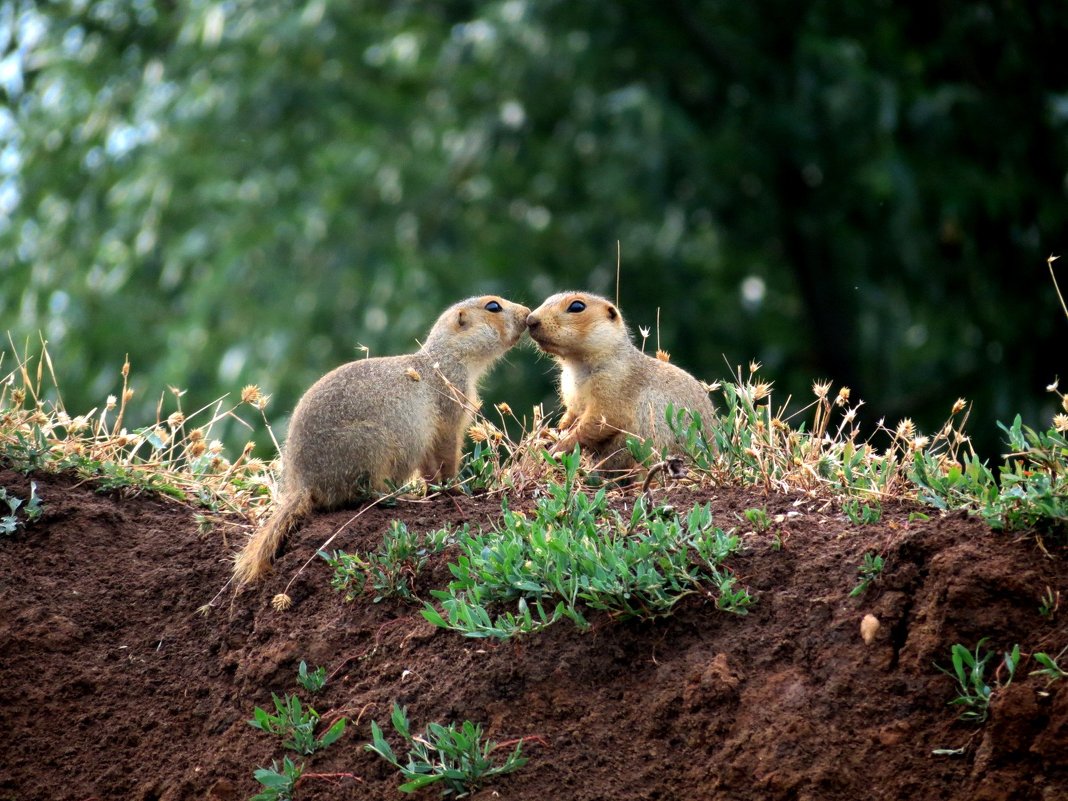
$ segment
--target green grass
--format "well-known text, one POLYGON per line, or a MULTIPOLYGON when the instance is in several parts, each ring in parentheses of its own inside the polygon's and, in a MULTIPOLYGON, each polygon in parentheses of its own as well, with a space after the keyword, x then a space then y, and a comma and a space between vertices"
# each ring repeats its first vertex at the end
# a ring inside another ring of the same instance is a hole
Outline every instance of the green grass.
POLYGON ((325 667, 319 667, 314 670, 309 670, 306 662, 302 659, 298 667, 297 683, 303 688, 309 692, 314 694, 322 691, 326 683, 326 671, 325 667))
POLYGON ((253 386, 243 388, 238 404, 227 404, 223 397, 189 414, 182 407, 184 392, 173 388, 160 397, 154 423, 131 427, 127 419, 127 404, 136 392, 130 381, 130 364, 125 363, 118 378, 123 386, 118 395, 108 395, 98 407, 74 416, 66 411, 46 347, 37 354, 0 353, 0 363, 13 359, 16 366, 0 378, 0 459, 19 471, 73 472, 94 482, 99 490, 152 493, 195 503, 216 511, 225 511, 251 515, 270 501, 271 467, 253 456, 250 442, 236 458, 227 457, 212 430, 224 420, 238 420, 251 431, 253 426, 239 417, 241 410, 252 410, 266 427, 264 412, 269 399, 253 386))
MULTIPOLYGON (((757 378, 758 365, 751 365, 748 378, 739 370, 735 381, 713 385, 723 395, 716 418, 703 424, 669 408, 666 416, 694 470, 714 483, 731 483, 761 486, 767 491, 805 490, 843 499, 843 510, 858 526, 879 521, 883 499, 915 500, 942 510, 963 509, 981 516, 991 527, 1012 530, 1034 528, 1065 541, 1068 519, 1068 414, 1055 414, 1051 426, 1042 431, 1024 425, 1018 415, 1011 425, 998 424, 1007 440, 1002 464, 993 468, 974 453, 965 430, 968 406, 961 398, 953 404, 949 419, 933 436, 923 435, 907 418, 892 429, 880 425, 876 430, 890 443, 880 451, 862 436, 856 419, 861 402, 852 403, 847 387, 832 396, 829 383, 813 385, 816 402, 793 415, 773 405, 771 383, 757 378), (809 409, 813 412, 811 425, 790 422, 809 409)), ((1063 410, 1068 413, 1068 397, 1053 384, 1047 389, 1056 395, 1063 410)))
MULTIPOLYGON (((908 420, 863 434, 857 418, 862 405, 845 386, 832 393, 830 382, 813 383, 814 402, 793 413, 773 401, 773 384, 759 376, 759 365, 751 364, 747 375, 739 368, 733 380, 714 383, 718 413, 713 420, 692 419, 669 408, 669 422, 681 436, 692 481, 757 485, 768 491, 805 491, 849 501, 859 523, 873 522, 882 502, 889 499, 916 500, 942 510, 963 509, 983 517, 992 527, 1010 530, 1033 529, 1062 540, 1068 539, 1068 400, 1055 383, 1049 387, 1062 409, 1045 429, 1026 427, 1018 416, 1010 425, 999 424, 1007 440, 1002 464, 990 465, 973 454, 965 427, 969 411, 963 399, 954 403, 946 422, 937 432, 925 436, 908 420), (871 443, 876 434, 889 444, 879 449, 871 443)), ((12 366, 0 379, 0 459, 19 470, 72 471, 96 481, 101 489, 168 495, 218 510, 258 517, 269 504, 278 466, 253 457, 251 441, 236 457, 229 457, 211 433, 219 422, 236 420, 253 432, 255 425, 240 416, 247 410, 271 434, 263 413, 270 399, 252 385, 241 390, 236 404, 220 398, 188 413, 183 406, 184 392, 173 388, 161 395, 155 421, 131 427, 126 407, 135 393, 128 361, 120 371, 121 390, 89 411, 74 416, 65 409, 46 347, 35 353, 0 352, 0 363, 12 366)), ((556 436, 537 409, 529 426, 502 403, 494 406, 500 426, 480 416, 469 431, 475 444, 451 486, 468 493, 526 491, 541 487, 558 470, 540 457, 556 436), (518 443, 508 438, 506 422, 524 432, 518 443)), ((633 443, 647 460, 655 457, 649 443, 633 443)))
POLYGON ((1031 672, 1030 675, 1036 675, 1047 679, 1047 688, 1057 681, 1068 678, 1068 665, 1061 666, 1057 660, 1062 659, 1067 651, 1068 653, 1068 646, 1059 652, 1055 657, 1043 652, 1034 653, 1032 657, 1041 667, 1031 672))
POLYGON ((254 778, 264 789, 252 797, 248 801, 291 801, 297 784, 300 779, 304 769, 303 763, 297 765, 287 755, 281 764, 273 761, 270 768, 261 768, 254 771, 254 778))
POLYGON ((1020 660, 1020 649, 1018 644, 1010 651, 1003 654, 1002 663, 1005 669, 1006 677, 1004 681, 988 679, 986 673, 987 664, 994 654, 983 648, 989 638, 982 638, 976 646, 974 652, 959 643, 951 647, 951 658, 952 670, 937 668, 957 681, 958 694, 948 703, 962 708, 959 716, 961 720, 977 723, 982 723, 987 719, 992 696, 995 689, 1006 687, 1011 683, 1020 660))
POLYGON ((427 603, 423 615, 434 624, 459 631, 468 636, 505 638, 538 630, 566 617, 582 628, 588 628, 588 612, 601 610, 618 619, 650 619, 668 615, 682 598, 696 594, 715 599, 718 608, 745 615, 753 600, 723 566, 723 562, 742 547, 737 535, 714 526, 709 506, 697 505, 684 518, 671 508, 649 507, 644 497, 636 499, 628 517, 610 505, 605 487, 589 494, 579 482, 579 452, 558 456, 565 480, 561 483, 550 482, 531 514, 511 510, 505 500, 500 523, 490 530, 464 534, 456 539, 459 555, 449 566, 454 578, 446 590, 432 591, 441 609, 427 603))
POLYGON ((863 562, 857 569, 860 576, 860 580, 850 593, 850 597, 856 597, 862 595, 878 577, 882 572, 884 568, 884 558, 879 554, 866 553, 863 558, 863 562))
POLYGON ((25 526, 36 521, 41 517, 43 510, 41 499, 37 494, 37 482, 30 481, 30 494, 27 499, 23 499, 7 491, 4 487, 0 487, 0 501, 8 507, 8 515, 0 514, 0 535, 10 535, 15 533, 19 526, 25 526), (23 519, 19 520, 20 514, 23 519))
POLYGON ((483 739, 483 727, 470 721, 446 725, 430 722, 422 733, 412 734, 406 708, 394 703, 391 718, 393 728, 409 752, 403 762, 397 757, 376 720, 371 722, 372 742, 364 746, 367 750, 377 754, 400 771, 404 781, 398 788, 402 793, 412 793, 434 784, 441 784, 441 795, 465 796, 482 786, 489 778, 513 772, 527 763, 527 759, 521 755, 522 741, 500 761, 493 758, 498 746, 492 741, 483 739))
MULTIPOLYGON (((332 569, 331 585, 336 591, 345 593, 345 600, 350 601, 366 593, 369 586, 374 592, 373 602, 377 603, 387 598, 396 598, 405 601, 415 600, 414 584, 418 575, 427 566, 429 554, 440 552, 456 538, 455 533, 446 528, 422 536, 408 530, 402 521, 392 521, 378 551, 364 554, 350 554, 340 549, 330 553, 319 550, 318 554, 332 569)), ((467 532, 466 525, 461 531, 467 532)))
POLYGON ((315 729, 321 717, 312 707, 303 705, 298 696, 286 694, 282 696, 272 693, 275 710, 273 714, 260 707, 254 708, 254 717, 247 723, 255 728, 280 737, 284 748, 306 755, 328 746, 337 740, 345 732, 346 718, 339 719, 320 737, 315 736, 315 729))

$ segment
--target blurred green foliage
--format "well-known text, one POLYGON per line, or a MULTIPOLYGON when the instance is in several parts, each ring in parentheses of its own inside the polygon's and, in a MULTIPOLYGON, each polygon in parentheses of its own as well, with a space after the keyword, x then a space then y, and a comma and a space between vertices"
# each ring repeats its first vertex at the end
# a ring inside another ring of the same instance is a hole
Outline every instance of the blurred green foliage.
MULTIPOLYGON (((999 449, 995 418, 1047 425, 1055 399, 1042 389, 1068 367, 1067 327, 1046 268, 1046 256, 1065 249, 1068 214, 1068 72, 1062 65, 1068 10, 1063 2, 726 2, 418 1, 35 2, 4 0, 0 9, 0 317, 18 345, 41 332, 50 344, 68 409, 83 412, 119 388, 123 356, 129 352, 147 418, 166 384, 188 389, 193 407, 252 382, 275 396, 269 411, 281 425, 303 388, 342 360, 411 350, 443 307, 463 296, 492 291, 533 306, 551 292, 577 287, 615 296, 617 241, 622 255, 620 302, 632 326, 654 327, 673 360, 711 381, 736 364, 759 358, 780 392, 807 404, 814 377, 850 385, 870 420, 911 415, 930 432, 960 394, 976 402, 971 432, 990 456, 999 449)), ((552 396, 551 365, 518 352, 494 374, 483 395, 521 409, 552 396)))

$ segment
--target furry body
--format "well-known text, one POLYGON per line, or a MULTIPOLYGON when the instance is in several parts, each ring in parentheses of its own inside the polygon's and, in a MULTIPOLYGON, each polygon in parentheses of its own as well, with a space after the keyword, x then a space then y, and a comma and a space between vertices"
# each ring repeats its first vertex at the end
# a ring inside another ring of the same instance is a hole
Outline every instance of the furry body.
POLYGON ((498 297, 485 296, 465 300, 450 307, 437 320, 420 351, 407 355, 362 359, 344 364, 322 377, 302 396, 293 414, 284 450, 280 502, 273 516, 256 532, 235 560, 234 576, 241 585, 253 581, 266 573, 287 536, 312 509, 330 509, 405 483, 417 472, 430 481, 449 479, 457 473, 464 435, 478 405, 477 382, 522 335, 529 309, 498 297))
POLYGON ((566 292, 551 296, 526 318, 531 336, 542 350, 554 356, 560 367, 560 395, 566 409, 559 426, 569 431, 557 445, 557 451, 571 450, 576 442, 592 454, 605 470, 627 470, 635 464, 625 446, 627 434, 652 440, 655 448, 662 450, 676 446, 676 438, 664 419, 667 405, 701 415, 703 421, 710 421, 715 413, 707 392, 698 380, 675 365, 643 354, 633 343, 618 308, 605 298, 583 292, 566 292))

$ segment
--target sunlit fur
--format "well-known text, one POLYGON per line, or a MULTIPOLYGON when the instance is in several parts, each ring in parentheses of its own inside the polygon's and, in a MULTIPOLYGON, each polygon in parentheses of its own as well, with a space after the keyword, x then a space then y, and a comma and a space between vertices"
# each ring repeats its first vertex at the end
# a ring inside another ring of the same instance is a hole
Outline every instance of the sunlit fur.
POLYGON ((560 451, 572 448, 577 441, 609 470, 625 469, 633 464, 624 444, 628 433, 652 441, 657 449, 670 449, 677 441, 664 419, 667 404, 699 414, 703 420, 711 420, 714 411, 705 388, 695 378, 673 364, 645 355, 634 346, 619 310, 605 298, 582 292, 563 292, 550 297, 526 318, 532 338, 542 350, 553 355, 561 367, 560 394, 566 411, 559 425, 570 430, 557 446, 560 451), (584 311, 567 311, 576 300, 586 305, 584 311))
POLYGON ((523 335, 528 308, 491 295, 466 299, 448 308, 435 323, 419 351, 408 355, 362 359, 344 364, 322 377, 303 395, 293 414, 283 455, 281 498, 276 512, 252 538, 235 561, 235 576, 241 584, 255 579, 266 571, 286 537, 310 510, 332 508, 406 482, 417 472, 429 480, 452 478, 458 468, 464 434, 478 405, 477 384, 481 377, 523 335), (494 300, 503 307, 495 314, 484 307, 494 300))

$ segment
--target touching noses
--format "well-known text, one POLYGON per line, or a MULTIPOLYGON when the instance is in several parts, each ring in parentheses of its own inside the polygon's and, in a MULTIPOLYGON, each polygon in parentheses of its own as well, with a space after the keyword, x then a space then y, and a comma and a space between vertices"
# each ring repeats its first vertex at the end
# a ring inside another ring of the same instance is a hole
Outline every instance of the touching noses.
POLYGON ((537 329, 540 325, 540 321, 533 312, 527 316, 526 321, 527 327, 532 330, 537 329))

